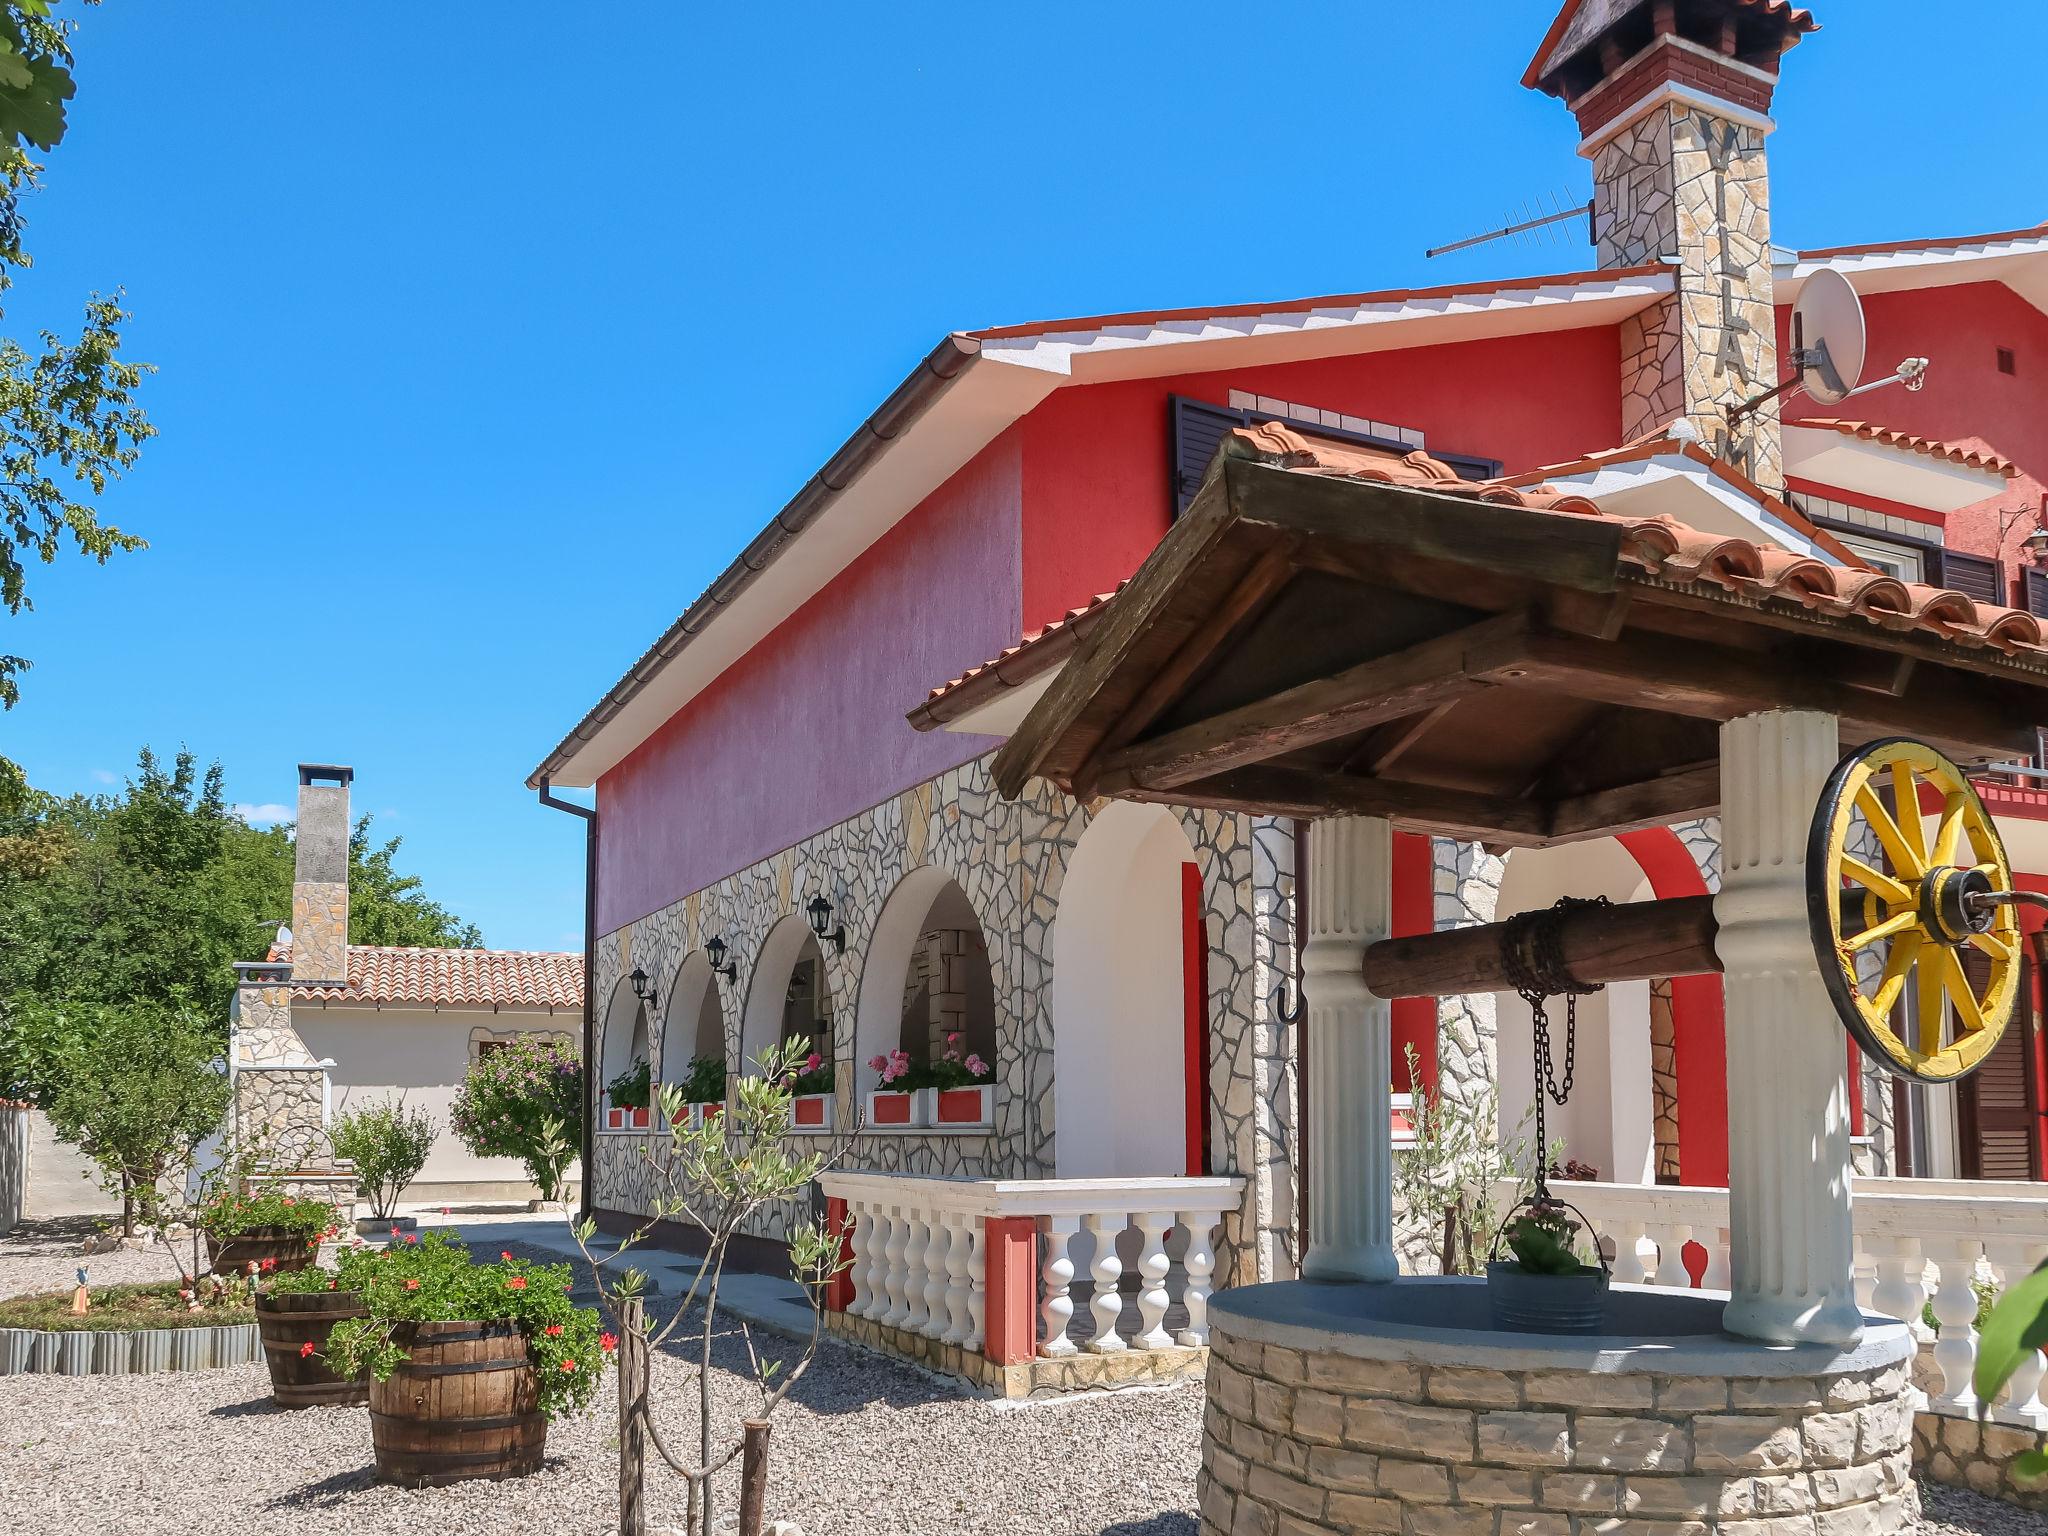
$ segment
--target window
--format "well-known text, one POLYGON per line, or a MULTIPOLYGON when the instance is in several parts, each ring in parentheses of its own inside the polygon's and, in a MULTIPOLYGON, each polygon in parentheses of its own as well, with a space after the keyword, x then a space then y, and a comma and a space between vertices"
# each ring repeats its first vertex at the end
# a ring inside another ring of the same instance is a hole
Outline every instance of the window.
MULTIPOLYGON (((1173 494, 1172 518, 1177 521, 1192 502, 1224 437, 1236 427, 1277 420, 1300 431, 1333 440, 1405 453, 1416 451, 1410 444, 1242 407, 1218 406, 1174 396, 1170 398, 1169 464, 1173 494)), ((1499 476, 1503 467, 1498 460, 1428 449, 1423 450, 1467 479, 1480 480, 1499 476)))
POLYGON ((1997 369, 2001 374, 2010 375, 2016 375, 2016 357, 2013 349, 1999 346, 1996 350, 1997 369))
POLYGON ((512 1043, 508 1040, 502 1039, 485 1039, 475 1042, 475 1057, 480 1061, 492 1053, 505 1049, 512 1043))
POLYGON ((1836 537, 1848 548, 1875 568, 1902 581, 1918 583, 1926 578, 1922 551, 1909 545, 1862 533, 1837 532, 1836 537))

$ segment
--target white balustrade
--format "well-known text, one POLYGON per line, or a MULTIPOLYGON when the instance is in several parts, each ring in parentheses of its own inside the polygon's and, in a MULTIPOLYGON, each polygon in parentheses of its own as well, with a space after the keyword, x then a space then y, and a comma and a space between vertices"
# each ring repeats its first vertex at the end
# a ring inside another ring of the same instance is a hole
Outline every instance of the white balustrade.
POLYGON ((849 1314, 971 1350, 980 1350, 989 1331, 989 1220, 1025 1218, 1036 1226, 1038 1246, 1037 1292, 1029 1300, 1041 1327, 1036 1352, 1046 1356, 1204 1346, 1208 1340, 1208 1304, 1216 1268, 1215 1239, 1225 1214, 1238 1209, 1244 1182, 1238 1178, 1054 1180, 989 1180, 835 1171, 820 1179, 828 1195, 846 1202, 853 1246, 849 1314), (1083 1311, 1085 1344, 1072 1337, 1077 1301, 1083 1311))
MULTIPOLYGON (((1855 1295, 1867 1310, 1906 1320, 1933 1342, 1932 1357, 1943 1386, 1928 1406, 1950 1415, 1975 1412, 1972 1379, 1978 1348, 1976 1326, 1981 1284, 2011 1285, 2048 1257, 2048 1183, 1856 1179, 1853 1206, 1855 1295), (1923 1324, 1929 1311, 1938 1326, 1931 1334, 1923 1324)), ((1627 1185, 1574 1181, 1555 1185, 1554 1192, 1581 1210, 1613 1254, 1617 1281, 1683 1288, 1726 1289, 1728 1282, 1727 1191, 1716 1187, 1627 1185), (1706 1255, 1700 1282, 1686 1267, 1686 1245, 1697 1242, 1706 1255)), ((2015 1375, 1989 1413, 1994 1420, 2048 1429, 2048 1358, 2037 1352, 2015 1375)), ((1503 1209, 1515 1194, 1505 1183, 1494 1194, 1503 1209)))

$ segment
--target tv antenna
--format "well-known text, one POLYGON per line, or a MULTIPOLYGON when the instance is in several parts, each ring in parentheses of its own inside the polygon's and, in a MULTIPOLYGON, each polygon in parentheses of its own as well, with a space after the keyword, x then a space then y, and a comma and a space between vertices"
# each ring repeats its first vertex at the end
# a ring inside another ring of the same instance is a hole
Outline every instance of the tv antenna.
POLYGON ((1867 357, 1867 330, 1860 300, 1849 280, 1837 270, 1823 267, 1805 280, 1790 317, 1790 376, 1770 390, 1726 409, 1730 430, 1769 401, 1797 388, 1818 404, 1832 405, 1898 382, 1914 393, 1923 387, 1929 359, 1914 356, 1903 360, 1892 374, 1867 384, 1858 384, 1867 357))
POLYGON ((1531 215, 1527 208, 1522 209, 1518 219, 1492 231, 1426 250, 1424 259, 1430 259, 1506 238, 1520 237, 1579 218, 1587 220, 1587 238, 1593 241, 1593 204, 1590 199, 1582 205, 1558 206, 1558 198, 1548 198, 1552 211, 1531 215))

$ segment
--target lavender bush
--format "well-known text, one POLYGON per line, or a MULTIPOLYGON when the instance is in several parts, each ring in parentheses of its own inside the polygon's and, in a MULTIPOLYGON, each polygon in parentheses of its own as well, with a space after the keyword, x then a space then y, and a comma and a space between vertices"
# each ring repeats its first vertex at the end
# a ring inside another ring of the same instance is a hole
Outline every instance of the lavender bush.
POLYGON ((451 1109, 450 1124, 466 1149, 478 1156, 518 1157, 546 1200, 559 1200, 563 1176, 573 1151, 564 1153, 561 1148, 580 1146, 585 1096, 583 1068, 572 1046, 557 1041, 528 1037, 485 1053, 472 1065, 451 1109), (550 1138, 546 1128, 552 1123, 559 1134, 550 1138))

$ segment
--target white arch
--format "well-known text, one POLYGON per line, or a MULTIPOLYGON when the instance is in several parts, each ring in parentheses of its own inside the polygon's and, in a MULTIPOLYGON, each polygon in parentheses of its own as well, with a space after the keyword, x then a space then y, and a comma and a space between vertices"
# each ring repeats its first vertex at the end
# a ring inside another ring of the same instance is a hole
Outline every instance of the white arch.
POLYGON ((659 1082, 680 1083, 688 1074, 690 1063, 697 1056, 725 1057, 725 1033, 723 1001, 711 963, 701 949, 688 955, 671 981, 666 994, 659 1050, 660 1057, 659 1082))
POLYGON ((601 1104, 609 1103, 605 1086, 626 1070, 634 1060, 649 1059, 649 1034, 647 1010, 632 990, 630 978, 621 978, 615 986, 606 1010, 600 1039, 599 1066, 593 1086, 601 1104))
POLYGON ((1119 801, 1108 806, 1086 828, 1064 874, 1054 928, 1050 1007, 1054 1024, 1055 1161, 1059 1177, 1167 1176, 1186 1173, 1185 990, 1182 871, 1195 852, 1174 814, 1160 807, 1119 801))
POLYGON ((781 1040, 789 984, 799 962, 808 956, 818 961, 818 975, 830 1006, 830 975, 821 950, 803 915, 785 915, 772 927, 763 942, 750 974, 748 996, 742 1019, 740 1074, 757 1073, 760 1053, 781 1040))
MULTIPOLYGON (((1595 1166, 1605 1181, 1655 1183, 1655 1101, 1652 1075, 1649 982, 1620 982, 1577 1000, 1578 1033, 1573 1089, 1565 1107, 1546 1102, 1548 1140, 1564 1142, 1564 1155, 1595 1166)), ((1605 896, 1618 904, 1649 899, 1654 895, 1640 866, 1618 840, 1609 837, 1542 850, 1516 849, 1506 860, 1496 911, 1498 920, 1552 904, 1561 896, 1605 896)), ((1534 1072, 1533 1026, 1529 1007, 1510 992, 1496 997, 1497 1049, 1501 1138, 1533 1134, 1534 1072)), ((1548 1005, 1554 1068, 1561 1082, 1565 1068, 1566 1004, 1560 997, 1548 1005)))
MULTIPOLYGON (((873 1057, 896 1049, 902 1041, 905 981, 918 944, 942 903, 955 921, 971 921, 986 938, 979 916, 957 881, 944 870, 923 865, 907 873, 887 896, 865 955, 856 1010, 854 1049, 855 1092, 858 1097, 880 1086, 879 1075, 868 1064, 873 1057)), ((994 1039, 971 1042, 993 1065, 995 1061, 994 1039)))

